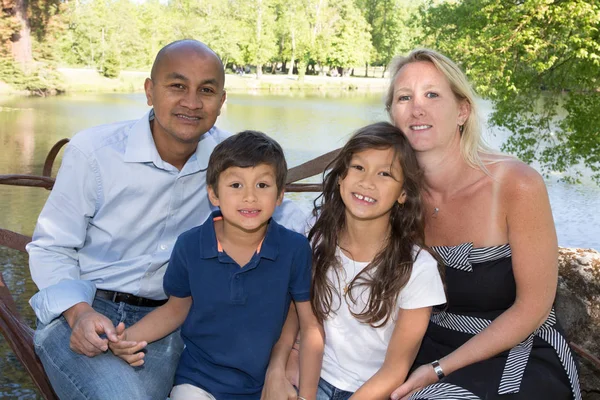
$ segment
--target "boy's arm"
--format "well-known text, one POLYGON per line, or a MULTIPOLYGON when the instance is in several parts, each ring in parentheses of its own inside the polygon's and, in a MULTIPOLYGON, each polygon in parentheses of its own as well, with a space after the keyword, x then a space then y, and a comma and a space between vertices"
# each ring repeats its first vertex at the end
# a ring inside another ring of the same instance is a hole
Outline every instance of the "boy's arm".
POLYGON ((307 400, 315 400, 321 371, 325 336, 323 327, 318 321, 312 310, 311 304, 308 300, 301 302, 295 302, 300 326, 300 375, 299 396, 307 400))
POLYGON ((283 394, 286 394, 288 400, 296 400, 297 395, 296 391, 292 385, 286 378, 285 374, 286 362, 289 355, 299 329, 298 317, 294 303, 291 303, 286 320, 279 339, 272 350, 270 360, 265 379, 265 384, 262 391, 261 400, 275 399, 281 399, 283 394))
POLYGON ((153 342, 162 338, 173 332, 182 325, 187 316, 192 303, 192 296, 182 298, 170 296, 167 302, 150 313, 129 328, 122 332, 124 326, 121 322, 117 328, 119 341, 115 343, 109 342, 109 346, 113 353, 122 358, 131 365, 138 366, 143 364, 144 353, 139 351, 149 343, 153 342))
POLYGON ((428 325, 431 312, 431 306, 413 309, 400 309, 398 313, 395 327, 388 347, 383 365, 376 374, 371 377, 350 399, 354 400, 374 400, 378 399, 385 400, 389 399, 393 390, 403 383, 415 358, 428 325))

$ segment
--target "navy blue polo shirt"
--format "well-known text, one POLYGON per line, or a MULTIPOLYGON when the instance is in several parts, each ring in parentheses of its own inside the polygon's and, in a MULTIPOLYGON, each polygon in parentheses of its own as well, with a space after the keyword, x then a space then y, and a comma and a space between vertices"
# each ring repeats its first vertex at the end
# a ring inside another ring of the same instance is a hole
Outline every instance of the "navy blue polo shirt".
POLYGON ((181 330, 185 346, 176 373, 175 384, 191 384, 207 391, 218 399, 260 399, 261 392, 272 348, 279 338, 291 300, 307 302, 310 298, 311 270, 311 250, 306 237, 282 227, 271 219, 262 244, 247 265, 241 267, 223 251, 219 251, 215 232, 213 219, 221 214, 217 211, 202 225, 180 235, 175 245, 164 279, 164 290, 169 295, 180 297, 192 296, 193 303, 181 330))

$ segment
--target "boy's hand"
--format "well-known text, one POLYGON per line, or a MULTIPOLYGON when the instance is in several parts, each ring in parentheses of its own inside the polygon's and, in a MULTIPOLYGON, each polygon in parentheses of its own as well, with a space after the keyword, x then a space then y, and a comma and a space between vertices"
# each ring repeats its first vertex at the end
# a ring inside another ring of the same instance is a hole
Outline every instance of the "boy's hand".
POLYGON ((127 341, 127 331, 125 330, 125 326, 123 322, 117 324, 116 331, 118 342, 109 342, 109 348, 114 354, 124 360, 133 367, 143 366, 145 353, 140 350, 144 349, 147 345, 147 342, 143 341, 141 342, 127 341))
POLYGON ((297 400, 297 392, 290 382, 286 379, 284 371, 267 371, 264 385, 261 396, 261 400, 297 400))

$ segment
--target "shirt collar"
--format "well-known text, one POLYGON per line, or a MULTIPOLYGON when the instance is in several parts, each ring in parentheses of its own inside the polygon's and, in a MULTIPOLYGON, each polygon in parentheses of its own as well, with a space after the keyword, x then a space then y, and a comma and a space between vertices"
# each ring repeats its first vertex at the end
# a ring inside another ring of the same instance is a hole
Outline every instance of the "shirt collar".
MULTIPOLYGON (((131 127, 128 137, 124 158, 125 162, 137 162, 142 163, 147 162, 151 162, 158 167, 164 169, 171 169, 161 158, 155 144, 150 127, 150 123, 154 118, 154 110, 151 109, 139 120, 131 127)), ((218 128, 214 125, 209 131, 202 135, 199 142, 195 153, 189 158, 181 172, 181 175, 186 175, 207 169, 209 158, 214 148, 218 143, 218 128)))
MULTIPOLYGON (((214 219, 223 216, 219 210, 213 212, 202 226, 200 237, 200 254, 201 258, 206 259, 214 258, 218 257, 218 245, 214 225, 214 219)), ((269 222, 265 236, 260 247, 259 257, 274 260, 278 257, 280 231, 284 228, 271 218, 269 222)))

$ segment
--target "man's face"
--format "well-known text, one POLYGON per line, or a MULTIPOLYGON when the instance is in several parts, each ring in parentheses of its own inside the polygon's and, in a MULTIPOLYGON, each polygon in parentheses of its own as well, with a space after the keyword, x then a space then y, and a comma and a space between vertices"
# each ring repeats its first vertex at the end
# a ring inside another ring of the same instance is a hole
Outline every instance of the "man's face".
POLYGON ((201 136, 213 127, 219 114, 226 97, 224 89, 224 77, 221 64, 214 54, 191 47, 182 46, 171 50, 164 55, 155 71, 154 77, 145 81, 145 89, 148 105, 154 107, 155 119, 153 125, 153 134, 157 143, 165 144, 170 147, 179 147, 183 144, 194 145, 198 142, 201 136))

